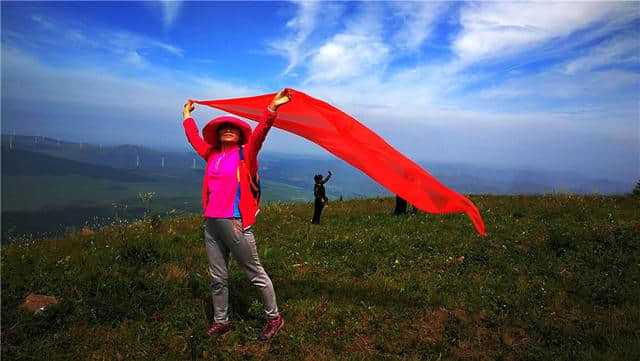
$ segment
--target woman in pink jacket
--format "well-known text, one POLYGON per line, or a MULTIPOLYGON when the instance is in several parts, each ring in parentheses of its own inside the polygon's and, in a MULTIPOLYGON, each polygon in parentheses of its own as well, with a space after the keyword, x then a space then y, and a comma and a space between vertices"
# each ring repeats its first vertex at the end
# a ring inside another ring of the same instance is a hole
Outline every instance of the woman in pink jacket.
POLYGON ((214 322, 208 331, 208 335, 222 335, 231 329, 231 323, 228 317, 228 259, 231 252, 252 283, 258 290, 262 298, 266 320, 264 328, 259 337, 263 341, 275 336, 284 324, 277 307, 275 294, 272 283, 260 262, 252 230, 252 226, 259 209, 259 194, 255 183, 258 167, 257 156, 264 140, 277 115, 277 108, 290 100, 288 90, 284 89, 275 95, 271 103, 265 110, 254 132, 247 123, 235 117, 227 115, 216 118, 207 123, 203 130, 203 137, 200 137, 197 126, 191 115, 195 105, 188 101, 183 110, 183 124, 188 140, 194 148, 207 162, 203 183, 202 198, 205 221, 205 243, 208 260, 214 310, 214 322))

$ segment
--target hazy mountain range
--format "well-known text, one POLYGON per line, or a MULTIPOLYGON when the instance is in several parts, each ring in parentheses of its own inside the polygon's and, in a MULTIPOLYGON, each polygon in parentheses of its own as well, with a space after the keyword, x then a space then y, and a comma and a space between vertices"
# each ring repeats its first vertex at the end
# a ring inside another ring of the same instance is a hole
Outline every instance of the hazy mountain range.
MULTIPOLYGON (((157 150, 133 145, 104 146, 92 144, 67 142, 44 137, 9 135, 2 135, 2 241, 19 238, 26 234, 43 235, 58 233, 70 227, 108 223, 114 220, 138 218, 146 214, 165 215, 184 213, 196 213, 201 210, 200 195, 204 161, 192 151, 157 150), (153 193, 152 201, 146 205, 140 195, 153 193)), ((327 193, 331 200, 393 195, 361 172, 335 157, 320 157, 262 152, 259 159, 264 203, 275 202, 300 202, 311 201, 313 196, 313 176, 332 170, 334 175, 326 185, 327 193)), ((630 192, 636 182, 631 181, 627 184, 603 179, 592 179, 575 173, 493 168, 464 164, 430 163, 421 162, 422 166, 444 184, 461 193, 526 194, 561 192, 615 194, 630 192)))
MULTIPOLYGON (((419 164, 447 186, 461 193, 527 194, 557 192, 617 194, 629 192, 635 184, 635 180, 631 180, 627 183, 615 180, 589 178, 576 172, 566 171, 562 172, 530 169, 502 169, 480 165, 441 163, 431 162, 427 164, 418 160, 419 164)), ((3 158, 10 163, 16 161, 17 157, 6 157, 6 151, 10 148, 40 153, 59 158, 97 165, 107 166, 115 169, 136 171, 139 176, 163 169, 165 173, 173 173, 168 170, 187 169, 203 169, 206 163, 192 151, 162 151, 134 145, 103 146, 92 144, 67 142, 44 137, 2 135, 3 158)), ((390 193, 359 171, 337 158, 305 156, 262 152, 260 156, 260 172, 262 179, 278 182, 296 187, 312 189, 313 174, 326 173, 330 168, 334 173, 334 177, 327 185, 327 189, 333 197, 366 197, 390 193)), ((77 168, 90 173, 90 169, 75 163, 77 168)), ((10 168, 14 170, 20 166, 9 164, 10 168)), ((3 162, 3 175, 5 175, 5 162, 3 162)))

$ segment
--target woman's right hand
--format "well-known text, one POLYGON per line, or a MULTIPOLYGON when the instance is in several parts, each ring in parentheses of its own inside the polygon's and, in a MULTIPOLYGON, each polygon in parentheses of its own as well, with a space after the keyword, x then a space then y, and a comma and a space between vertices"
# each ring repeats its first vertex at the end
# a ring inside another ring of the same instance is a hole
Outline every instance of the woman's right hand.
POLYGON ((192 116, 190 114, 195 108, 194 104, 190 101, 187 101, 184 106, 183 111, 183 119, 186 119, 192 116))
POLYGON ((288 90, 289 89, 285 88, 278 92, 274 97, 271 102, 268 106, 269 110, 273 112, 277 111, 278 107, 284 104, 285 104, 291 100, 291 95, 288 90))

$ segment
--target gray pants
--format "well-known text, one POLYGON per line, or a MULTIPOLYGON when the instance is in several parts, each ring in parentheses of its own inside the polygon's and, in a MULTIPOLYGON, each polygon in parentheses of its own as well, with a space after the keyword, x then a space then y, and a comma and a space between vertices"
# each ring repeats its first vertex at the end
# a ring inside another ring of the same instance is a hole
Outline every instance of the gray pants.
POLYGON ((211 285, 214 310, 214 322, 221 323, 228 322, 228 267, 229 250, 233 253, 238 264, 242 267, 253 286, 257 288, 262 298, 266 319, 277 319, 278 311, 275 294, 272 283, 260 262, 252 229, 243 230, 241 219, 233 218, 206 218, 205 227, 205 242, 210 275, 212 279, 211 285))

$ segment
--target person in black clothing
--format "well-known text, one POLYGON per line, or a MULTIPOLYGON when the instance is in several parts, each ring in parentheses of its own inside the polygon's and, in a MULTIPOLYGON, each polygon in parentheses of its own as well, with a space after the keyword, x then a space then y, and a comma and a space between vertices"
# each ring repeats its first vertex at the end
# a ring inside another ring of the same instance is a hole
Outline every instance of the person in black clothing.
MULTIPOLYGON (((394 211, 394 215, 403 215, 407 214, 407 210, 408 204, 406 200, 397 195, 396 196, 396 203, 394 211)), ((418 209, 413 204, 411 212, 412 214, 416 214, 418 209)))
POLYGON ((396 197, 396 204, 394 212, 394 215, 402 215, 407 213, 407 201, 399 196, 397 194, 396 197))
POLYGON ((332 176, 332 172, 328 170, 328 176, 325 178, 320 174, 315 175, 314 178, 315 183, 314 188, 314 195, 315 199, 314 204, 314 212, 312 220, 312 224, 319 224, 320 220, 321 213, 323 208, 328 201, 328 199, 326 196, 324 185, 332 176))

